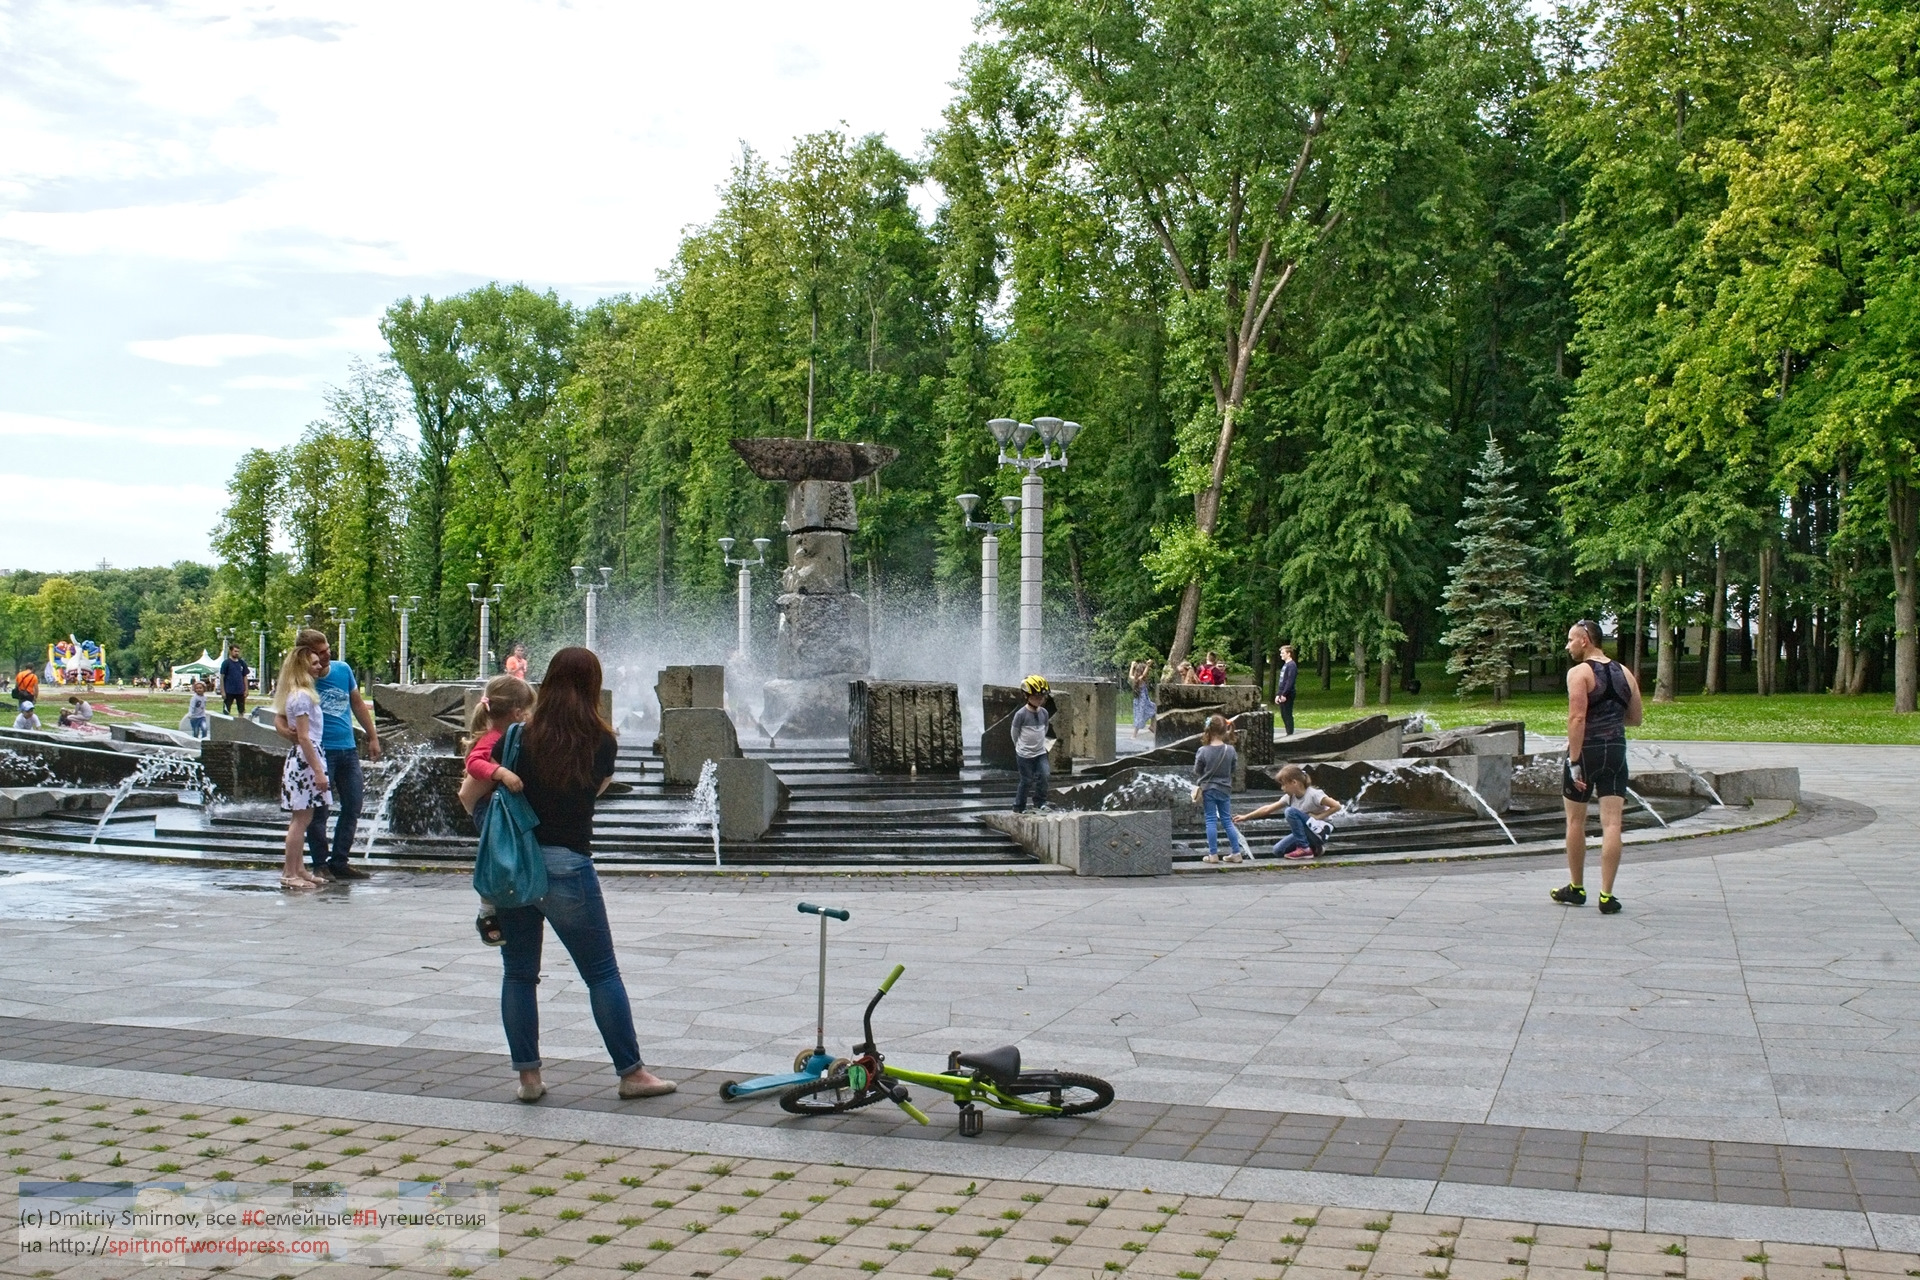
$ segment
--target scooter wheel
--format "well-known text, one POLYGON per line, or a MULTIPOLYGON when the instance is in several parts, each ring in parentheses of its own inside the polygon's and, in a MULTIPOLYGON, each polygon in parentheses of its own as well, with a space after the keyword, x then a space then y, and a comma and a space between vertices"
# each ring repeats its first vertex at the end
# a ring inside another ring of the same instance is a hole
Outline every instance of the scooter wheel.
POLYGON ((796 1054, 793 1063, 793 1070, 797 1073, 805 1071, 813 1056, 812 1050, 804 1050, 796 1054))
POLYGON ((735 1091, 738 1081, 729 1080, 722 1083, 719 1087, 719 1096, 724 1100, 731 1101, 736 1099, 735 1091))

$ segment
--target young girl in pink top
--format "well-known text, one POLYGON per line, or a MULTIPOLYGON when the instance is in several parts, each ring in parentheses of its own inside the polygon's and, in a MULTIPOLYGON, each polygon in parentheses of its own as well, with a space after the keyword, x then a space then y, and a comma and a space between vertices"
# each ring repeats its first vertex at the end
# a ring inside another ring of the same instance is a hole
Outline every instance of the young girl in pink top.
MULTIPOLYGON (((460 799, 474 817, 476 828, 484 824, 487 805, 495 788, 501 785, 518 794, 524 787, 519 775, 490 759, 495 746, 513 723, 525 723, 534 705, 534 691, 526 681, 514 675, 501 675, 490 680, 470 719, 468 745, 460 799)), ((498 947, 504 941, 495 907, 483 900, 476 921, 476 930, 485 944, 498 947)))

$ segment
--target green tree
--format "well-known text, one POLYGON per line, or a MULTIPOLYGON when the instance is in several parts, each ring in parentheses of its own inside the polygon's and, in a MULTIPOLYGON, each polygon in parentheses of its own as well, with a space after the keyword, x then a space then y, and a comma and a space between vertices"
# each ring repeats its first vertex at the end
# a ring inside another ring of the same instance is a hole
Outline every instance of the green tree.
POLYGON ((1507 700, 1514 657, 1533 641, 1541 588, 1531 569, 1535 553, 1527 540, 1534 523, 1526 518, 1510 464, 1491 435, 1473 475, 1471 491, 1464 501, 1465 516, 1457 523, 1462 535, 1457 544, 1461 557, 1451 573, 1442 606, 1451 625, 1441 642, 1450 649, 1447 671, 1460 677, 1457 691, 1463 697, 1478 691, 1489 691, 1497 704, 1507 700))

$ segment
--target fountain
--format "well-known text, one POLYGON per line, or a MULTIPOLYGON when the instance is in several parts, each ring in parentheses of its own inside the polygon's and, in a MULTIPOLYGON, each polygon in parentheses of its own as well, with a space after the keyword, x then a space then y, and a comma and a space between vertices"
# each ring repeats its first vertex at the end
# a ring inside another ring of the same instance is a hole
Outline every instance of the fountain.
POLYGON ((786 483, 787 564, 778 601, 781 617, 775 652, 775 676, 764 685, 764 716, 797 738, 843 738, 847 732, 848 684, 871 674, 868 603, 852 590, 848 545, 858 523, 852 482, 878 471, 899 456, 893 448, 837 441, 761 438, 732 440, 732 446, 757 478, 786 483))

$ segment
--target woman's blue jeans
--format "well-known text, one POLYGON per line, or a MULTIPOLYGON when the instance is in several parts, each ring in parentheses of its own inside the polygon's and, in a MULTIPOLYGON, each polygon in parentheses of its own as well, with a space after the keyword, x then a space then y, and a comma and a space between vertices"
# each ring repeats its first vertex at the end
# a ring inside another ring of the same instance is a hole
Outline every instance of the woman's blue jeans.
POLYGON ((1226 834, 1230 852, 1237 852, 1244 842, 1231 819, 1231 792, 1208 789, 1202 792, 1202 804, 1209 854, 1218 854, 1218 835, 1222 830, 1226 834))
POLYGON ((533 904, 498 911, 503 938, 502 1019, 515 1071, 540 1070, 537 994, 545 923, 550 924, 567 950, 587 988, 592 1012, 617 1074, 624 1077, 642 1066, 628 995, 620 974, 602 894, 590 857, 560 846, 542 846, 548 873, 548 893, 533 904))

